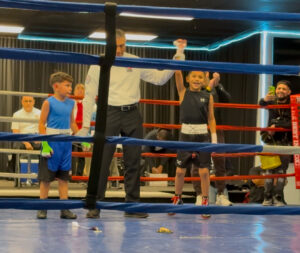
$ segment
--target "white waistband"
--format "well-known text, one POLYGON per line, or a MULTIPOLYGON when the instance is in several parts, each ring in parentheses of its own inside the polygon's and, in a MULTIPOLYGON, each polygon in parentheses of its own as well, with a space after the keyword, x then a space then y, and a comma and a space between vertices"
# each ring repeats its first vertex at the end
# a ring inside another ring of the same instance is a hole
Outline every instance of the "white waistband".
POLYGON ((46 134, 59 134, 70 135, 71 133, 71 129, 60 129, 48 128, 47 126, 46 130, 46 134))
POLYGON ((181 127, 181 132, 185 134, 207 134, 208 132, 207 128, 207 124, 187 124, 183 123, 181 127))

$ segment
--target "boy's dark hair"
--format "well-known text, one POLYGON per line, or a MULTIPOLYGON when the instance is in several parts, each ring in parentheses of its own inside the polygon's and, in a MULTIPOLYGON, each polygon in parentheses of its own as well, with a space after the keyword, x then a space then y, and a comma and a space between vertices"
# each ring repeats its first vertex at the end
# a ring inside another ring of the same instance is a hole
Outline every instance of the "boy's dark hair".
POLYGON ((73 79, 72 76, 64 72, 56 72, 50 75, 50 81, 49 79, 50 85, 52 88, 53 84, 58 83, 56 82, 60 83, 64 81, 68 81, 72 83, 73 83, 73 79))
POLYGON ((290 81, 286 80, 281 80, 277 82, 276 87, 280 84, 283 84, 289 87, 290 90, 292 90, 292 86, 290 81))

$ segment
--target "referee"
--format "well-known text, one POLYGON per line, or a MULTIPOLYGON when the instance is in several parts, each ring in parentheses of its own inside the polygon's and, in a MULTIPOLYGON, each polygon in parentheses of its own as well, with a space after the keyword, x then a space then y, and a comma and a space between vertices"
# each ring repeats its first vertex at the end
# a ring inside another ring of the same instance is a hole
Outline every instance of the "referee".
MULTIPOLYGON (((138 103, 140 99, 140 79, 156 85, 164 85, 172 76, 175 71, 167 70, 162 71, 151 69, 144 69, 125 67, 117 67, 113 66, 111 69, 109 89, 106 129, 106 136, 123 136, 137 138, 143 138, 142 118, 138 109, 138 103)), ((140 163, 141 147, 137 146, 127 146, 123 146, 125 168, 124 177, 125 191, 126 193, 125 202, 139 202, 140 198, 140 163)), ((83 101, 83 127, 77 135, 86 136, 90 127, 90 122, 93 110, 95 99, 98 89, 100 74, 100 66, 96 65, 92 65, 89 69, 85 84, 85 97, 83 101)), ((109 168, 115 149, 115 145, 106 144, 103 155, 104 158, 101 165, 101 170, 97 195, 97 200, 104 201, 107 183, 107 179, 109 175, 109 168)), ((126 48, 126 40, 124 30, 116 29, 116 56, 121 57, 126 57, 139 58, 136 56, 125 52, 126 48)), ((90 209, 85 217, 90 218, 100 218, 100 209, 90 209)), ((147 218, 149 214, 143 213, 131 213, 125 212, 125 217, 147 218)))

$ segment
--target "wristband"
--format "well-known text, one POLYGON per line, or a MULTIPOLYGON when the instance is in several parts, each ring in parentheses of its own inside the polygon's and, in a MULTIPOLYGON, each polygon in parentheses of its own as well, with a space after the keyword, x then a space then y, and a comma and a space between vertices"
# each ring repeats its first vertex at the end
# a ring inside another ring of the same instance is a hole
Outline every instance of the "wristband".
POLYGON ((211 142, 215 144, 217 144, 217 134, 216 133, 212 133, 211 136, 211 142))

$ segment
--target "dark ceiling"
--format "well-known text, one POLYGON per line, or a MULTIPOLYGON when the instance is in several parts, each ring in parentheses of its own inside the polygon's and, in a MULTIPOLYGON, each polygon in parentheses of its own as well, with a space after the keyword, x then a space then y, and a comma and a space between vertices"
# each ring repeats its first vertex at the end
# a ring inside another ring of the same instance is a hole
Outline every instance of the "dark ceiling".
MULTIPOLYGON (((300 30, 300 23, 282 22, 266 22, 210 20, 196 19, 192 21, 172 21, 122 17, 118 17, 117 21, 118 27, 123 29, 128 32, 153 33, 159 36, 154 42, 162 42, 171 43, 171 41, 179 37, 188 39, 190 45, 205 46, 239 34, 245 32, 255 30, 263 26, 272 29, 300 30)), ((92 32, 96 30, 103 30, 104 24, 104 13, 69 13, 57 12, 35 11, 0 8, 0 24, 6 24, 21 25, 25 27, 24 34, 28 35, 73 38, 85 38, 92 32)), ((123 5, 156 6, 169 7, 194 8, 234 10, 260 11, 289 12, 300 13, 300 7, 299 0, 174 0, 170 1, 162 0, 118 0, 116 4, 123 5)), ((105 3, 105 1, 93 0, 85 1, 75 0, 67 2, 105 3)))

